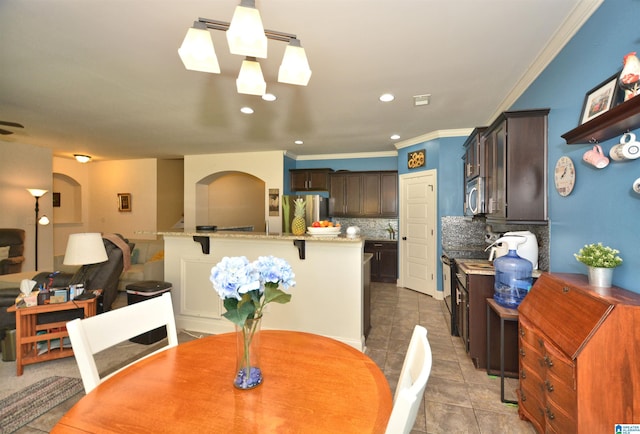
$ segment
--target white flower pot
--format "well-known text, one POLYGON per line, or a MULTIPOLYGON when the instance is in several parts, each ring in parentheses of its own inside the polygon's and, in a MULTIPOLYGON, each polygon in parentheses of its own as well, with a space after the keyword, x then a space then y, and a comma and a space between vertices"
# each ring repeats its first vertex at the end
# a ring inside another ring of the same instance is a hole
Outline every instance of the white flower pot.
POLYGON ((613 268, 606 268, 594 267, 588 266, 588 272, 589 284, 593 286, 607 288, 612 286, 612 282, 613 268))

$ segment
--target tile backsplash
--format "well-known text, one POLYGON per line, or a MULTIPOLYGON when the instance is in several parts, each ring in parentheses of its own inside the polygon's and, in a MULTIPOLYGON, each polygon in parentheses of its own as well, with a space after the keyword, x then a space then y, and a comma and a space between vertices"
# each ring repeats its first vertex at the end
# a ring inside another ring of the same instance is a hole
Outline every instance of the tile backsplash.
POLYGON ((350 226, 358 226, 361 230, 361 235, 363 238, 376 239, 397 239, 398 233, 398 219, 365 218, 339 218, 337 217, 332 219, 335 222, 339 222, 344 229, 350 226), (393 229, 394 233, 390 234, 388 230, 390 226, 393 229))
MULTIPOLYGON (((485 242, 485 236, 487 229, 487 223, 480 219, 471 220, 467 217, 451 216, 446 216, 441 218, 442 233, 442 245, 459 247, 463 246, 483 248, 487 248, 489 244, 485 242)), ((541 270, 548 270, 549 266, 549 230, 548 225, 494 224, 491 224, 492 233, 503 233, 511 231, 529 231, 536 235, 539 253, 538 258, 538 268, 541 270)))

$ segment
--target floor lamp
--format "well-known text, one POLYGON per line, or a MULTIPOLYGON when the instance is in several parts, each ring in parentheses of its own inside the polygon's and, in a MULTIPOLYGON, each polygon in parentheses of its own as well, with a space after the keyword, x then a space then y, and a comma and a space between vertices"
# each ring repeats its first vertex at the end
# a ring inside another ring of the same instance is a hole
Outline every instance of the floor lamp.
POLYGON ((42 217, 42 221, 39 221, 39 198, 46 194, 48 190, 40 189, 27 189, 32 196, 35 197, 35 256, 35 271, 38 271, 38 224, 48 224, 49 222, 48 218, 45 216, 42 217))

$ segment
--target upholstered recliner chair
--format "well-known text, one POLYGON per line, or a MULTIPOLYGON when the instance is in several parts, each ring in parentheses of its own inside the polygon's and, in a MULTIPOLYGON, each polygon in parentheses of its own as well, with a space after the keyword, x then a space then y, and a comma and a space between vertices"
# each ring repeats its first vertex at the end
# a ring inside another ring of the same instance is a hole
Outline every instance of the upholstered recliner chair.
POLYGON ((23 255, 24 251, 25 232, 23 229, 7 228, 2 228, 0 231, 0 275, 15 273, 20 273, 22 269, 22 264, 25 259, 23 255))
MULTIPOLYGON (((65 273, 59 273, 54 276, 53 287, 65 287, 70 284, 85 283, 85 290, 102 289, 103 293, 99 300, 97 310, 99 314, 110 309, 117 296, 119 275, 123 272, 125 252, 112 241, 103 237, 103 241, 107 255, 108 260, 101 263, 82 266, 75 274, 65 273)), ((4 330, 15 328, 15 313, 6 311, 7 308, 15 303, 15 299, 20 293, 19 288, 5 288, 0 290, 0 340, 4 335, 4 330)), ((48 313, 38 315, 38 323, 42 324, 62 320, 70 320, 75 318, 76 310, 48 313), (65 317, 61 319, 61 314, 65 317)), ((40 284, 47 284, 51 271, 44 271, 31 278, 36 281, 36 287, 40 284)), ((130 255, 131 244, 125 244, 122 248, 128 248, 130 255)), ((119 238, 126 242, 120 235, 119 238)))

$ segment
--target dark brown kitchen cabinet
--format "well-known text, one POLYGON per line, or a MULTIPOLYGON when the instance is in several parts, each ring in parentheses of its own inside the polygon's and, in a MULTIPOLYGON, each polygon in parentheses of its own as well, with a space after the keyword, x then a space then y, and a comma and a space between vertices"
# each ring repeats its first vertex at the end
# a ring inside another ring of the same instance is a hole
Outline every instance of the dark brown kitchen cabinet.
POLYGON ((378 282, 394 283, 397 281, 398 259, 398 250, 396 241, 370 241, 365 241, 364 252, 373 254, 371 261, 371 281, 378 282))
POLYGON ((326 169, 292 169, 289 171, 290 175, 290 179, 291 191, 329 191, 329 174, 333 171, 330 169, 326 169))
POLYGON ((637 362, 640 358, 640 342, 637 337, 637 330, 640 323, 640 295, 617 287, 601 288, 590 286, 585 275, 554 273, 543 273, 519 307, 519 341, 520 379, 517 391, 520 417, 530 420, 539 433, 609 433, 616 424, 640 424, 640 402, 637 392, 640 388, 640 370, 637 362))
POLYGON ((548 109, 504 112, 489 126, 484 134, 487 217, 489 221, 508 222, 521 222, 542 223, 547 221, 547 121, 548 109))
POLYGON ((363 201, 362 212, 362 216, 367 217, 397 217, 398 213, 398 195, 397 190, 398 188, 397 171, 382 171, 380 172, 365 172, 362 174, 363 180, 362 184, 363 190, 362 197, 363 201))
POLYGON ((370 172, 337 172, 330 175, 330 190, 329 214, 335 217, 356 217, 389 218, 398 217, 398 180, 396 171, 372 171, 370 172))
POLYGON ((486 127, 476 127, 463 145, 465 150, 464 159, 464 179, 465 183, 471 179, 484 174, 482 169, 484 168, 484 150, 483 143, 484 139, 483 134, 486 130, 486 127))
POLYGON ((330 196, 329 203, 329 214, 335 217, 358 216, 362 214, 362 203, 360 194, 362 189, 362 178, 359 173, 346 172, 342 173, 335 173, 330 176, 330 185, 329 192, 330 196))

